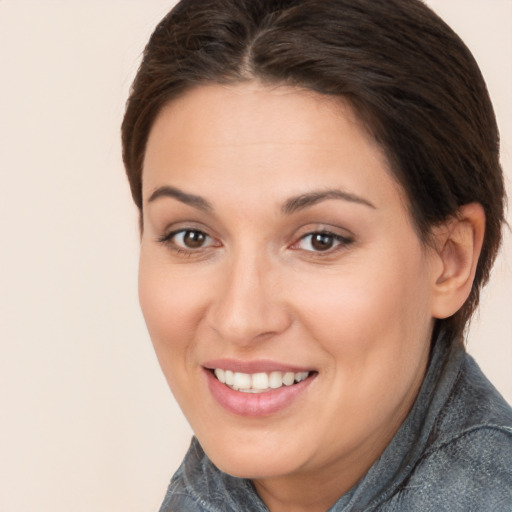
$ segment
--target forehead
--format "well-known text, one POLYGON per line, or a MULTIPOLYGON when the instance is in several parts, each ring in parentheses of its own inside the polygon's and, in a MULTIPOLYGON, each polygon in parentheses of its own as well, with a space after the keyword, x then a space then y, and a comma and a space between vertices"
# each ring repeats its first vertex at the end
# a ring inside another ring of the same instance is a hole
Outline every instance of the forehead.
MULTIPOLYGON (((225 136, 224 144, 242 143, 255 144, 267 141, 274 141, 277 135, 280 142, 311 142, 317 136, 316 144, 328 135, 337 138, 340 118, 348 125, 353 125, 356 130, 360 130, 362 135, 367 133, 350 104, 339 97, 323 95, 307 89, 283 85, 264 85, 257 81, 229 85, 213 84, 202 85, 192 88, 163 107, 156 119, 150 133, 150 138, 161 124, 168 124, 172 117, 180 124, 173 136, 178 138, 185 137, 189 143, 194 136, 200 138, 202 143, 207 144, 214 136, 216 145, 220 142, 220 136, 225 136)), ((366 141, 378 148, 377 144, 371 136, 367 134, 366 141)))
POLYGON ((306 188, 342 187, 357 193, 374 194, 378 182, 380 194, 396 196, 398 190, 382 150, 368 134, 350 106, 345 102, 302 89, 285 86, 269 87, 254 82, 228 86, 210 85, 197 87, 169 104, 161 111, 154 124, 148 140, 143 171, 143 192, 146 200, 156 187, 169 184, 186 188, 191 185, 207 194, 223 186, 228 191, 241 184, 255 196, 260 192, 267 193, 270 187, 283 194, 301 192, 306 188))

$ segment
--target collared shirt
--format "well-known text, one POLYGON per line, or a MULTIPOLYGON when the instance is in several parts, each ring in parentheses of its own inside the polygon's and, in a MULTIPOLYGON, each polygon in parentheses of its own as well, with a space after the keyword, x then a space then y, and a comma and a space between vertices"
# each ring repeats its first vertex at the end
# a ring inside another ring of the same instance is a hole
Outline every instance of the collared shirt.
MULTIPOLYGON (((512 512, 512 410, 483 374, 475 362, 460 345, 449 346, 440 338, 433 348, 427 372, 412 409, 388 446, 362 479, 326 512, 378 511, 383 512, 512 512)), ((195 437, 184 461, 172 479, 160 512, 269 512, 249 480, 232 477, 220 471, 207 457, 195 437)))

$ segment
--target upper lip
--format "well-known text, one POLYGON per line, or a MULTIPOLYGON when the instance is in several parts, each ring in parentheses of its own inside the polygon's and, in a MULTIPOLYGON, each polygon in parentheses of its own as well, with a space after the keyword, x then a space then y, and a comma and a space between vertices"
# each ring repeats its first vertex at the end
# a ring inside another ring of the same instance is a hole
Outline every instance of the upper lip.
POLYGON ((285 363, 262 359, 260 360, 244 360, 225 358, 206 361, 202 367, 212 370, 217 369, 230 370, 234 372, 246 373, 250 374, 263 372, 268 373, 275 371, 299 373, 300 372, 309 372, 314 370, 311 368, 293 365, 285 363))

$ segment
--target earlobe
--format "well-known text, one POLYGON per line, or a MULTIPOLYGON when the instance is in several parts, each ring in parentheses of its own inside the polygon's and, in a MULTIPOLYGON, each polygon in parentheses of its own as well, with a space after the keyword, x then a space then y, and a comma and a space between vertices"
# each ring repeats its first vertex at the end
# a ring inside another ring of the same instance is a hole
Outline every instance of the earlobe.
POLYGON ((435 228, 434 233, 437 251, 437 263, 433 277, 433 290, 432 317, 441 319, 449 317, 460 309, 470 294, 483 242, 485 230, 485 213, 482 206, 478 203, 471 203, 460 208, 455 216, 441 226, 435 228))

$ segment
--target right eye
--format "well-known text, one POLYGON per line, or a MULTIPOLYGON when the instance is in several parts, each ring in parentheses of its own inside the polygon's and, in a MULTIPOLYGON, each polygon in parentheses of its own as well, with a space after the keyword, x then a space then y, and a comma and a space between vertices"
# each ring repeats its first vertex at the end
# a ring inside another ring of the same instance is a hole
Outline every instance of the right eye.
POLYGON ((201 230, 193 229, 181 229, 172 232, 159 239, 160 242, 168 246, 172 249, 178 252, 193 252, 198 250, 216 245, 214 239, 201 230))
POLYGON ((190 249, 197 249, 209 244, 207 243, 212 240, 208 235, 201 231, 197 230, 181 230, 173 235, 172 239, 175 244, 183 248, 190 249))

